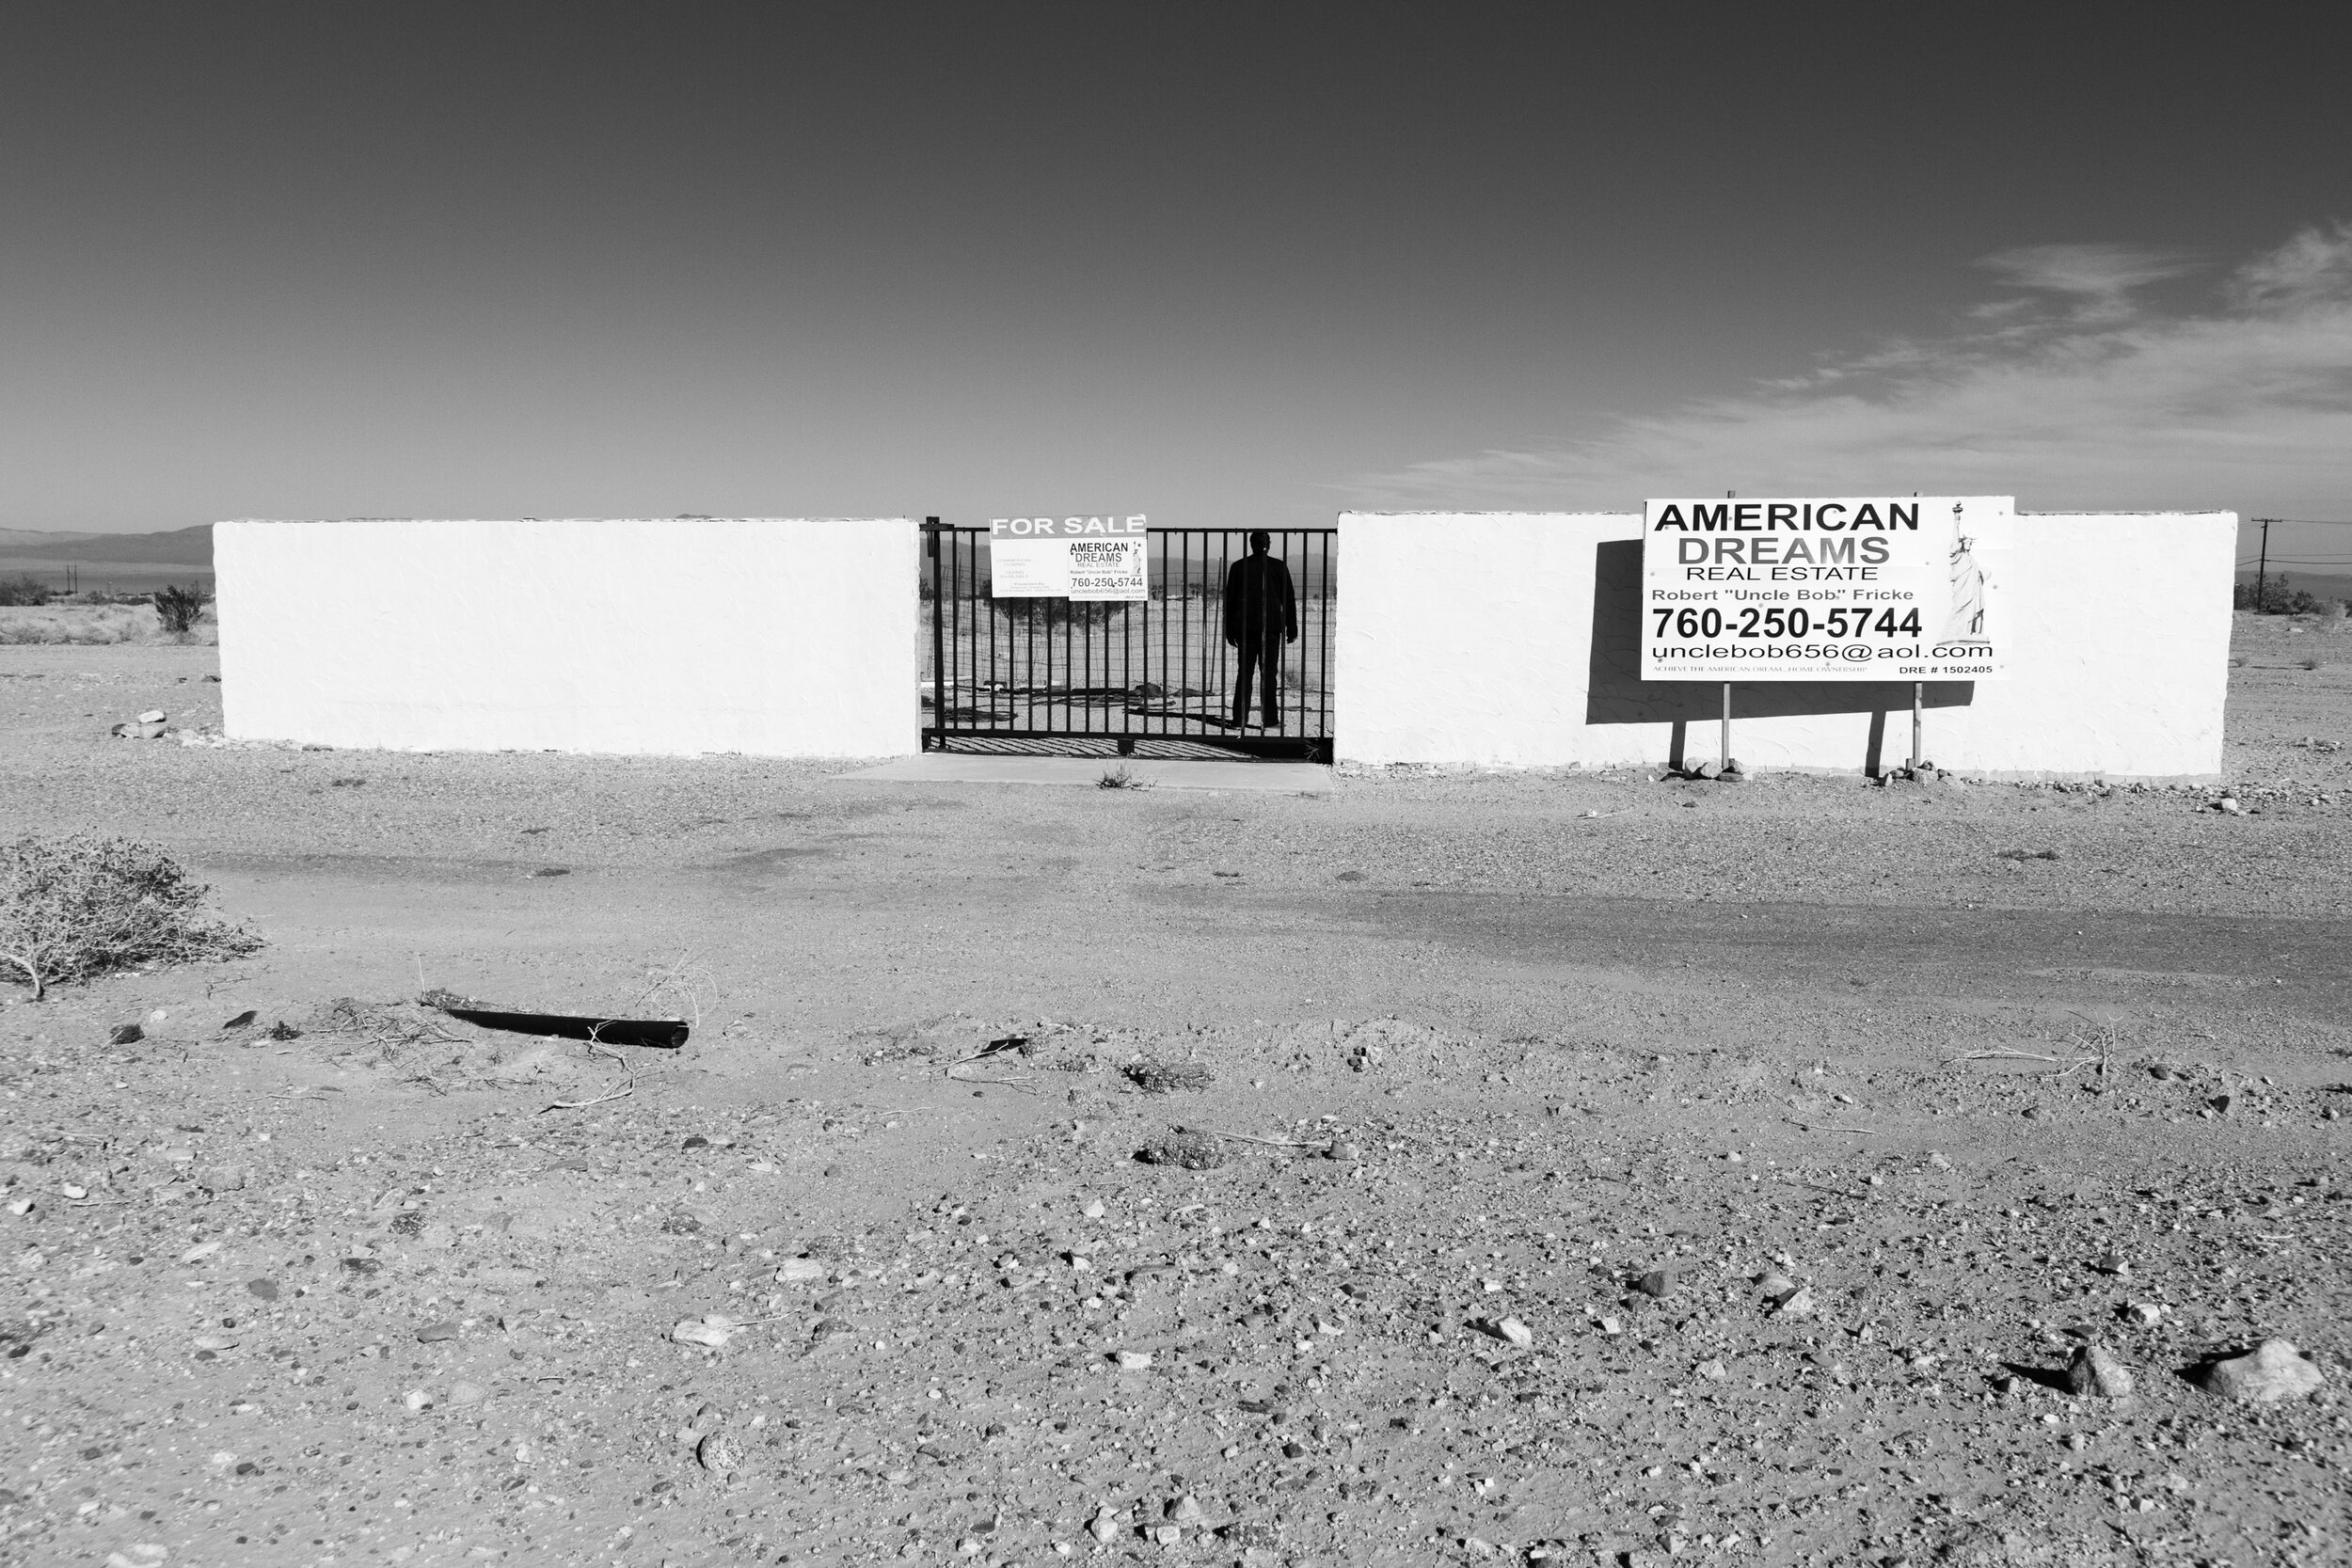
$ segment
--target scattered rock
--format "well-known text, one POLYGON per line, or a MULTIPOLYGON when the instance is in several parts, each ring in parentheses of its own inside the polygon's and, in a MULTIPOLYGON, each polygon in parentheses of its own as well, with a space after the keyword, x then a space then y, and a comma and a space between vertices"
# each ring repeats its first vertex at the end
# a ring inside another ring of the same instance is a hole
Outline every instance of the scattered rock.
POLYGON ((1089 1532, 1097 1543, 1106 1545, 1117 1537, 1121 1528, 1121 1522, 1119 1516, 1106 1507, 1100 1509, 1088 1527, 1089 1532))
POLYGON ((2190 1381, 2207 1392, 2220 1398, 2268 1403, 2302 1398, 2314 1393, 2326 1381, 2321 1370, 2289 1342, 2282 1339, 2267 1339, 2248 1354, 2207 1362, 2192 1372, 2190 1381))
POLYGON ((2078 1348, 2066 1371, 2067 1389, 2074 1395, 2116 1399, 2127 1398, 2134 1390, 2134 1382, 2128 1369, 2102 1345, 2095 1341, 2078 1348))
POLYGON ((1183 1091, 1189 1092, 1206 1089, 1215 1083, 1215 1073, 1203 1064, 1190 1061, 1168 1061, 1147 1056, 1129 1063, 1120 1069, 1123 1076, 1146 1094, 1163 1094, 1183 1091))
POLYGON ((777 1283, 801 1284, 822 1282, 827 1278, 827 1269, 821 1261, 809 1258, 786 1259, 779 1266, 774 1276, 777 1283))
POLYGON ((110 1044, 122 1045, 136 1043, 144 1037, 144 1031, 138 1023, 117 1025, 109 1033, 108 1039, 110 1044))
POLYGON ((1800 1319, 1813 1317, 1819 1309, 1809 1288, 1801 1286, 1774 1300, 1774 1315, 1783 1318, 1800 1319))
POLYGON ((461 1381, 453 1385, 450 1390, 450 1402, 454 1405, 469 1405, 482 1402, 486 1397, 486 1390, 480 1385, 470 1382, 461 1381))
POLYGON ((705 1470, 719 1474, 730 1473, 740 1465, 743 1456, 741 1445, 732 1435, 720 1431, 704 1436, 696 1446, 695 1458, 705 1470))
POLYGON ((1491 1324, 1490 1332, 1496 1337, 1521 1350, 1531 1349, 1535 1339, 1532 1329, 1515 1316, 1505 1317, 1491 1324))
POLYGON ((673 1342, 696 1345, 713 1349, 724 1349, 738 1329, 732 1320, 723 1315, 711 1314, 699 1319, 683 1320, 673 1326, 670 1337, 673 1342))
POLYGON ((421 1343, 432 1343, 453 1340, 459 1337, 458 1325, 454 1322, 442 1321, 425 1324, 417 1330, 416 1337, 421 1343))
POLYGON ((1208 1170, 1221 1167, 1226 1162, 1225 1150, 1219 1141, 1204 1133, 1193 1132, 1175 1132, 1153 1139, 1139 1151, 1138 1157, 1146 1164, 1172 1165, 1190 1170, 1208 1170))
POLYGON ((1668 1294, 1674 1286, 1675 1276, 1671 1270, 1656 1269, 1645 1273, 1634 1283, 1634 1290, 1653 1298, 1661 1298, 1668 1294))
POLYGON ((1149 1369, 1153 1363, 1153 1356, 1149 1353, 1120 1351, 1114 1354, 1114 1359, 1120 1370, 1136 1370, 1149 1369))
POLYGON ((2165 1314, 2165 1308, 2161 1304, 2142 1302, 2127 1305, 2122 1310, 2122 1315, 2126 1321, 2137 1326, 2152 1327, 2160 1323, 2165 1314))

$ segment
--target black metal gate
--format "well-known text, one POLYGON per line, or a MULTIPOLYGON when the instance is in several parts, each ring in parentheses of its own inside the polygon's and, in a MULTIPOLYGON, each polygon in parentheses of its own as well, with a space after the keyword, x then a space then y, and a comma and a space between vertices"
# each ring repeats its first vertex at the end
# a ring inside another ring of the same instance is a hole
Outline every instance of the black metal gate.
POLYGON ((1284 563, 1293 588, 1296 640, 1243 634, 1230 642, 1226 600, 1232 567, 1249 554, 1249 530, 1152 529, 1148 535, 1150 596, 1143 601, 1100 602, 991 596, 988 529, 944 526, 935 517, 926 522, 924 633, 930 641, 930 676, 922 694, 925 749, 1209 756, 1223 752, 1330 760, 1335 529, 1269 530, 1269 554, 1284 563), (1263 692, 1270 678, 1276 698, 1270 721, 1263 692))

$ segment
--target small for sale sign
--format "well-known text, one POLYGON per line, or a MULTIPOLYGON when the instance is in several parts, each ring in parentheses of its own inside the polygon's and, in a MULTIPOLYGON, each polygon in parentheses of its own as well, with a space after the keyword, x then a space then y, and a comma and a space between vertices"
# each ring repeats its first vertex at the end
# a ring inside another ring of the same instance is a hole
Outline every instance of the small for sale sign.
POLYGON ((1084 601, 1147 600, 1149 531, 1145 515, 993 517, 991 521, 992 597, 1062 597, 1084 601))

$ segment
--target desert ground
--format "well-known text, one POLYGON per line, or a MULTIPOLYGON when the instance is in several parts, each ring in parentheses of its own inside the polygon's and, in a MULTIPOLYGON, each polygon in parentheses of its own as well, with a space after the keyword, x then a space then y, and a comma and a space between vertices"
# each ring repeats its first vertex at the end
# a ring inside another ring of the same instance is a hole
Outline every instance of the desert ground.
POLYGON ((848 764, 354 752, 218 744, 217 650, 201 644, 0 645, 0 838, 89 830, 164 845, 263 940, 248 958, 0 993, 0 1561, 29 1564, 620 1563, 1782 1564, 2321 1564, 2352 1562, 2352 638, 2325 623, 2241 618, 2232 678, 2228 811, 2217 788, 1772 776, 1725 786, 1635 771, 1510 774, 1344 769, 1329 793, 1070 789, 847 782, 848 764), (418 1001, 429 990, 506 1006, 688 1018, 683 1049, 596 1048, 478 1029, 418 1001), (2317 1390, 2268 1403, 2210 1393, 2191 1370, 2279 1338, 2317 1390), (2129 1380, 2070 1393, 2067 1369, 2095 1344, 2129 1380), (107 734, 151 707, 169 714, 161 740, 107 734))

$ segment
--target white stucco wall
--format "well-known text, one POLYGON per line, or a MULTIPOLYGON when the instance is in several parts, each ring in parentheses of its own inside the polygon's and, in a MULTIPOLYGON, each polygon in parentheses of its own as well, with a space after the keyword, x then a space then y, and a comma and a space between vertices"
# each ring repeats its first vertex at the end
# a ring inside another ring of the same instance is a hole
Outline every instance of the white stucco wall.
POLYGON ((918 750, 917 531, 910 518, 791 519, 223 522, 214 531, 225 727, 230 736, 359 748, 840 756, 906 755, 918 750))
MULTIPOLYGON (((1353 762, 1560 766, 1661 765, 1672 756, 1677 719, 1692 759, 1714 756, 1721 687, 1710 683, 1645 683, 1638 679, 1640 514, 1347 514, 1339 519, 1346 585, 1339 603, 1335 657, 1337 754, 1353 762)), ((2235 514, 2019 514, 1999 610, 2012 651, 2005 681, 1929 686, 1925 752, 1941 767, 1985 776, 2207 780, 2220 775, 2236 520, 2235 514)), ((1755 682, 1734 687, 1734 752, 1748 768, 1858 770, 1907 757, 1911 687, 1755 682)))

